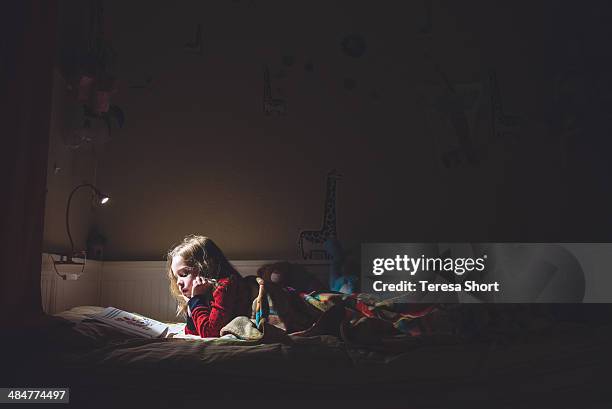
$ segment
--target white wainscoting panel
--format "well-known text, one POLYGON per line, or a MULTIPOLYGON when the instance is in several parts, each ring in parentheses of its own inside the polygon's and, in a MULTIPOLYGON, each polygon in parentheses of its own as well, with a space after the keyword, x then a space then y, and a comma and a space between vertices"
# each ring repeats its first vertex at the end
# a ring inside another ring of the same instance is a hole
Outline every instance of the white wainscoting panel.
MULTIPOLYGON (((58 260, 60 256, 43 253, 42 258, 41 281, 41 290, 43 309, 45 312, 51 314, 69 309, 76 306, 91 305, 99 305, 99 297, 101 272, 102 262, 93 260, 87 260, 83 272, 77 280, 64 280, 55 272, 51 258, 58 260)), ((82 270, 82 266, 69 265, 56 265, 59 274, 80 274, 82 270)), ((81 258, 74 261, 82 262, 81 258)))
MULTIPOLYGON (((56 275, 48 256, 44 253, 41 286, 45 311, 52 314, 81 305, 111 306, 163 321, 170 322, 182 321, 176 315, 176 302, 170 294, 165 261, 88 261, 83 275, 77 281, 65 281, 56 275)), ((308 261, 300 260, 288 262, 300 265, 311 272, 326 284, 329 268, 329 261, 308 261)), ((279 260, 238 260, 230 262, 243 276, 255 275, 260 266, 278 261, 279 260)), ((77 268, 70 266, 73 271, 63 271, 61 273, 81 271, 77 268)))
POLYGON ((111 306, 163 321, 177 321, 176 312, 176 303, 169 293, 169 282, 165 274, 166 263, 162 261, 148 261, 136 262, 113 261, 104 263, 101 284, 101 297, 100 301, 102 306, 111 306))

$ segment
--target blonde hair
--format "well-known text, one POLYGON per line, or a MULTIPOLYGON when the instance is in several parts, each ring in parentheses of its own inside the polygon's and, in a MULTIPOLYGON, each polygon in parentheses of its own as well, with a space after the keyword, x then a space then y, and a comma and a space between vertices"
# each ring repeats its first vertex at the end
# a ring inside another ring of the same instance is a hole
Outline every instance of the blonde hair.
POLYGON ((229 262, 223 253, 213 240, 207 237, 193 234, 185 237, 182 242, 174 246, 168 251, 166 269, 171 294, 177 301, 177 316, 186 316, 187 303, 177 283, 176 278, 172 270, 172 261, 174 256, 180 256, 188 266, 195 268, 196 274, 212 280, 228 277, 232 275, 239 275, 235 269, 229 262))

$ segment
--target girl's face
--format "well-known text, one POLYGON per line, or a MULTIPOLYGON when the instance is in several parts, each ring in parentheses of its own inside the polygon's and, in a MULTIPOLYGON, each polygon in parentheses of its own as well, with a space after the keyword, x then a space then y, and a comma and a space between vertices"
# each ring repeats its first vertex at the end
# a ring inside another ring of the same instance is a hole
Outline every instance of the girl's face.
POLYGON ((194 280, 197 275, 197 269, 194 268, 187 265, 182 257, 177 255, 173 257, 171 267, 173 274, 176 279, 177 284, 183 296, 187 301, 190 297, 191 299, 192 289, 194 285, 194 280))

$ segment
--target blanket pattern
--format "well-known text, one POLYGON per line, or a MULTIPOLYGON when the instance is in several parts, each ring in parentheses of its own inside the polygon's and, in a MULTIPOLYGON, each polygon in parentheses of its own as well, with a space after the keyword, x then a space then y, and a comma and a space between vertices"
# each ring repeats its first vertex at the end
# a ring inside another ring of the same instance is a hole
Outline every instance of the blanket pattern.
POLYGON ((336 292, 315 292, 307 293, 299 292, 289 287, 282 287, 266 281, 266 318, 264 326, 258 325, 261 312, 257 306, 263 304, 254 302, 251 317, 237 317, 221 330, 221 336, 231 334, 234 338, 250 341, 291 343, 293 338, 326 335, 335 336, 353 344, 380 344, 385 338, 403 336, 415 337, 432 334, 434 318, 438 309, 437 305, 425 304, 404 304, 389 302, 380 302, 370 295, 361 293, 347 294, 336 292))

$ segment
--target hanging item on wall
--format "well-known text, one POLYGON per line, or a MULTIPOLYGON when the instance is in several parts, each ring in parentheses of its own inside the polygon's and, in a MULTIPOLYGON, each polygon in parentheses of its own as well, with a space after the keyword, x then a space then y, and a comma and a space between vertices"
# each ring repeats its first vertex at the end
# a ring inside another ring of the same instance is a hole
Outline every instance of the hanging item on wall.
POLYGON ((304 230, 300 231, 298 239, 298 255, 304 259, 329 259, 330 255, 326 251, 324 246, 326 241, 331 238, 337 238, 336 196, 336 188, 337 182, 342 176, 334 169, 329 172, 326 177, 326 189, 325 194, 323 219, 321 228, 317 230, 304 230))
POLYGON ((280 115, 285 115, 287 112, 287 104, 284 99, 274 98, 272 96, 272 88, 269 70, 268 65, 264 65, 264 85, 263 106, 263 110, 266 116, 267 115, 275 114, 280 115))
POLYGON ((123 127, 125 121, 125 117, 121 108, 111 103, 112 95, 117 92, 117 80, 111 76, 104 73, 100 73, 94 76, 87 74, 83 75, 79 78, 79 82, 76 89, 76 98, 81 108, 77 114, 76 123, 69 135, 64 136, 72 139, 77 135, 82 135, 75 140, 71 139, 67 145, 77 149, 83 143, 101 141, 110 139, 113 129, 118 129, 123 127), (100 128, 96 122, 104 125, 104 133, 99 133, 93 132, 94 129, 100 128))
POLYGON ((66 106, 66 111, 68 118, 68 124, 63 134, 64 145, 75 150, 90 144, 99 145, 107 143, 111 138, 112 130, 123 127, 124 121, 124 116, 122 110, 114 105, 109 105, 108 111, 103 114, 96 114, 88 104, 76 105, 71 109, 66 106))
POLYGON ((186 52, 202 56, 204 55, 204 46, 203 37, 202 24, 198 23, 195 30, 195 35, 193 41, 190 41, 185 44, 184 48, 186 52))
POLYGON ((113 129, 123 127, 125 120, 124 112, 116 105, 112 104, 112 97, 118 90, 118 81, 113 72, 116 54, 113 48, 104 14, 103 2, 99 0, 92 0, 91 3, 88 45, 86 50, 81 50, 76 47, 62 51, 61 70, 67 85, 67 90, 74 96, 73 102, 80 107, 68 111, 72 112, 68 127, 64 134, 65 145, 73 149, 77 149, 88 143, 104 142, 110 139, 113 129))

